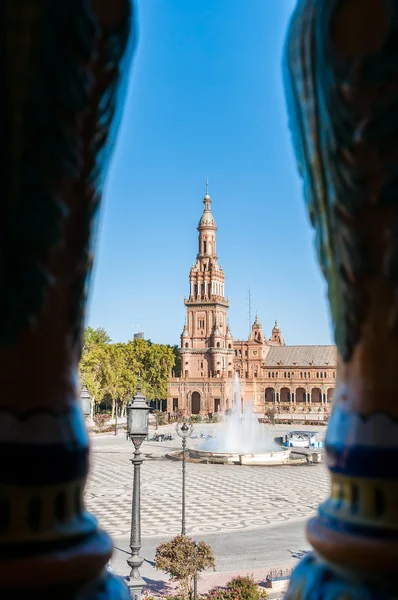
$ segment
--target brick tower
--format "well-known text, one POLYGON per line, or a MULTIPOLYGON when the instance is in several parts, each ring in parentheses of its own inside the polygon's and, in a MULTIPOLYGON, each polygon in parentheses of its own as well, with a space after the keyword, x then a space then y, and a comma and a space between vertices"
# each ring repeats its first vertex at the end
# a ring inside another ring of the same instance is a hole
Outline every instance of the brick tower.
POLYGON ((230 303, 225 299, 224 282, 224 272, 218 261, 216 242, 216 235, 217 227, 211 211, 211 199, 208 193, 208 183, 206 179, 206 193, 203 200, 204 208, 198 227, 198 252, 195 263, 190 270, 190 291, 189 298, 184 300, 187 312, 185 325, 181 338, 182 372, 184 377, 232 376, 233 340, 227 324, 227 311, 230 303))

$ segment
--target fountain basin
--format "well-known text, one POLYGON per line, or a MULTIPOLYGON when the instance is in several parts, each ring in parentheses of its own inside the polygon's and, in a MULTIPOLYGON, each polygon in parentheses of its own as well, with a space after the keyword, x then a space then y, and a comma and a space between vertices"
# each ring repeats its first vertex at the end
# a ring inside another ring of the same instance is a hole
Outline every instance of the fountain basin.
POLYGON ((289 463, 290 457, 291 449, 276 450, 272 451, 253 453, 221 452, 216 452, 193 448, 189 448, 189 456, 194 459, 200 459, 205 460, 208 462, 245 465, 260 466, 282 465, 289 463))

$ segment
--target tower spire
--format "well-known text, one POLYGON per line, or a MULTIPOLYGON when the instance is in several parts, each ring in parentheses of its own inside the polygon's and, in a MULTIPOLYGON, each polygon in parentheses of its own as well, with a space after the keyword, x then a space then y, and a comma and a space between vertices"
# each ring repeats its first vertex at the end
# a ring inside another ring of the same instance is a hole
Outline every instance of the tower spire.
POLYGON ((206 177, 206 197, 208 194, 208 177, 206 177))

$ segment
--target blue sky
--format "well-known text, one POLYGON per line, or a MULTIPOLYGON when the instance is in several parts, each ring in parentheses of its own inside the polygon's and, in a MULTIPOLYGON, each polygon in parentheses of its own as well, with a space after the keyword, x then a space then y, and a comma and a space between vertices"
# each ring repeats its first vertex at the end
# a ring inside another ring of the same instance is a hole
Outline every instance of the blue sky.
POLYGON ((286 342, 292 344, 320 344, 332 342, 325 286, 315 256, 312 231, 307 217, 290 141, 283 93, 281 59, 287 23, 294 4, 293 0, 139 0, 138 6, 139 39, 131 73, 123 120, 105 188, 93 281, 90 297, 87 324, 106 328, 114 341, 127 341, 142 327, 146 337, 160 343, 178 343, 185 316, 183 298, 188 292, 188 274, 197 252, 197 224, 203 208, 202 202, 207 175, 213 211, 218 227, 218 255, 226 275, 226 295, 230 298, 229 321, 234 338, 244 338, 248 333, 248 289, 251 288, 253 320, 256 310, 267 334, 277 316, 286 342))

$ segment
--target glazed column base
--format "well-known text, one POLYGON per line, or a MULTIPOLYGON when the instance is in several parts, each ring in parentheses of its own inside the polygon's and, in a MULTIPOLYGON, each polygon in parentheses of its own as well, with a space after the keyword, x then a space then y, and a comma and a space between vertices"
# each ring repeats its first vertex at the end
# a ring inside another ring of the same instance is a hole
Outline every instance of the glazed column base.
POLYGON ((0 590, 1 597, 11 600, 25 600, 28 598, 37 598, 43 600, 131 600, 130 592, 122 579, 108 572, 105 572, 91 583, 78 592, 74 588, 72 583, 68 582, 63 585, 48 586, 41 588, 27 588, 18 590, 14 589, 4 589, 0 590))
POLYGON ((288 590, 285 596, 285 600, 392 600, 398 598, 398 584, 396 573, 398 562, 398 548, 396 542, 387 543, 359 536, 351 536, 331 530, 322 524, 322 519, 317 517, 308 522, 307 537, 314 548, 320 547, 327 549, 329 560, 324 559, 321 554, 314 552, 309 554, 301 561, 292 574, 288 590), (333 557, 337 559, 333 562, 333 557))

